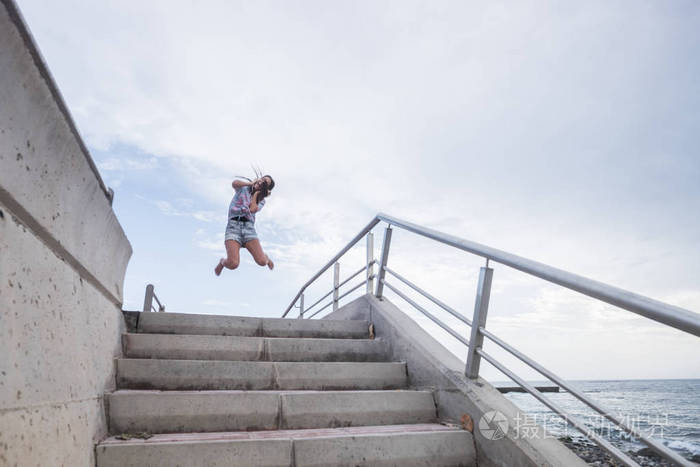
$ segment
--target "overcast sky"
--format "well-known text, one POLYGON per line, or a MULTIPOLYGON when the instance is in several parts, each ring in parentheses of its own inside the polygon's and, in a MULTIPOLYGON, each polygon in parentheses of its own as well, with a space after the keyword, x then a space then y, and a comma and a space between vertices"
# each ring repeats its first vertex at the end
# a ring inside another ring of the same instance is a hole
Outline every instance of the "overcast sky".
MULTIPOLYGON (((19 5, 107 184, 116 190, 114 208, 134 248, 125 283, 125 309, 140 309, 145 285, 151 281, 170 311, 279 316, 302 284, 380 211, 615 285, 697 312, 700 306, 700 3, 695 1, 489 2, 333 1, 257 2, 113 1, 107 2, 19 0, 19 5), (251 164, 274 176, 277 186, 257 222, 262 244, 278 265, 274 273, 254 265, 246 255, 240 269, 214 278, 213 267, 223 252, 223 234, 234 175, 252 175, 251 164)), ((493 297, 487 327, 558 373, 572 379, 700 377, 700 347, 698 339, 495 264, 493 297)), ((397 231, 390 263, 410 279, 471 317, 480 259, 397 231)), ((359 269, 364 253, 360 247, 341 263, 345 273, 359 269)), ((330 276, 306 297, 312 303, 332 286, 330 276)), ((465 350, 430 326, 429 330, 463 358, 465 350)), ((390 293, 392 301, 420 320, 408 305, 390 293)), ((375 255, 379 255, 383 226, 376 229, 375 255)), ((492 380, 505 379, 488 366, 483 373, 492 380)))

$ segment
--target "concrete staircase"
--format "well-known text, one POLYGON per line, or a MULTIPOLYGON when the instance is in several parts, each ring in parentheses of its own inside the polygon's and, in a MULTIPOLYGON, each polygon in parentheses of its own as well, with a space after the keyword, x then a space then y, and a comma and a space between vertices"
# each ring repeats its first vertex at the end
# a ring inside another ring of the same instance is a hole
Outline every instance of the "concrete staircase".
POLYGON ((153 435, 147 439, 120 439, 115 435, 96 445, 97 467, 154 466, 463 466, 476 465, 472 437, 468 432, 437 423, 436 407, 431 391, 409 390, 405 362, 387 362, 382 340, 369 338, 369 322, 362 321, 296 320, 161 313, 142 313, 135 333, 124 334, 124 358, 117 360, 117 391, 106 396, 111 435, 146 432, 153 435))

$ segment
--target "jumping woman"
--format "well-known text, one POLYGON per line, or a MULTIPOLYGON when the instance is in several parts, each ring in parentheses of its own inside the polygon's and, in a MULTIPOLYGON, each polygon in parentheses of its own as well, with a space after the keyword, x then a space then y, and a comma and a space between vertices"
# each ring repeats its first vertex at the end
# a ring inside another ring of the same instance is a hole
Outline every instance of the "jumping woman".
POLYGON ((238 268, 240 261, 239 251, 242 245, 249 251, 258 265, 263 266, 268 266, 271 271, 275 265, 264 252, 258 239, 254 225, 255 221, 255 214, 261 210, 265 203, 265 198, 269 195, 275 184, 271 176, 266 175, 251 181, 236 180, 231 184, 235 192, 229 208, 227 225, 225 235, 225 245, 227 257, 221 259, 215 268, 215 274, 219 277, 224 267, 232 270, 238 268))

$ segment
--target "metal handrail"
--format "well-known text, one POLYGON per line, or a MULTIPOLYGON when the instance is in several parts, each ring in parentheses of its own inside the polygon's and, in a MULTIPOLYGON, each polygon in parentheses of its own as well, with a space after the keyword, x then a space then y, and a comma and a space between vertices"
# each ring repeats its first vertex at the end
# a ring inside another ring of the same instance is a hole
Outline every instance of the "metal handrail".
MULTIPOLYGON (((309 312, 313 308, 326 298, 332 294, 338 289, 339 289, 347 283, 358 275, 367 270, 368 266, 372 265, 377 262, 373 260, 369 264, 364 266, 344 280, 344 281, 339 283, 337 287, 335 287, 303 311, 304 314, 309 312)), ((337 298, 336 302, 348 294, 347 293, 337 298)), ((317 312, 312 315, 308 317, 310 318, 314 316, 319 312, 317 312)), ((353 291, 360 287, 358 286, 351 291, 353 291)), ((330 302, 328 305, 332 304, 334 302, 330 302)), ((373 274, 370 278, 374 278, 373 274)))
POLYGON ((331 301, 315 312, 308 317, 309 320, 333 304, 333 301, 331 301))
POLYGON ((380 281, 387 287, 421 312, 447 332, 468 347, 469 343, 468 340, 449 327, 449 326, 422 307, 383 279, 380 281))
MULTIPOLYGON (((368 233, 368 264, 343 283, 343 284, 375 263, 371 258, 371 230, 381 220, 390 224, 385 233, 382 255, 378 273, 376 296, 381 298, 383 286, 387 287, 469 348, 466 373, 469 378, 478 378, 479 359, 483 358, 603 448, 619 461, 628 466, 639 466, 632 459, 562 409, 483 350, 483 337, 488 338, 546 377, 568 390, 571 394, 664 457, 680 465, 691 465, 685 459, 657 441, 647 438, 615 416, 609 413, 559 377, 486 330, 485 325, 493 270, 488 267, 490 260, 562 286, 700 337, 700 315, 685 309, 667 304, 627 291, 512 254, 401 220, 384 214, 378 214, 350 243, 310 280, 302 288, 283 315, 287 314, 299 297, 303 297, 304 290, 332 265, 336 264, 334 300, 313 314, 310 318, 363 285, 364 281, 338 298, 338 266, 335 262, 368 233), (474 315, 474 319, 470 321, 461 314, 399 274, 387 267, 389 247, 391 242, 392 225, 485 258, 487 267, 481 268, 474 315), (385 280, 385 271, 471 327, 471 339, 467 340, 449 326, 385 280)), ((368 271, 367 284, 369 293, 373 275, 368 271)))
MULTIPOLYGON (((656 451, 665 449, 663 445, 652 439, 646 437, 637 430, 627 424, 622 420, 596 404, 595 402, 587 397, 580 391, 552 372, 548 370, 529 357, 514 348, 481 326, 479 330, 482 334, 514 356, 529 366, 567 391, 572 395, 600 414, 643 442, 656 451)), ((682 463, 685 460, 672 451, 668 453, 673 455, 673 460, 678 463, 682 463)))
POLYGON ((154 291, 154 287, 151 283, 146 286, 146 288, 143 308, 143 312, 165 312, 165 307, 159 300, 154 291), (153 304, 153 299, 158 303, 158 308, 157 310, 153 304))
MULTIPOLYGON (((338 285, 338 289, 344 285, 348 282, 367 269, 367 265, 365 265, 357 271, 351 275, 338 285)), ((375 262, 371 263, 374 264, 374 263, 375 262)))
POLYGON ((374 218, 417 234, 474 254, 543 279, 632 312, 683 331, 700 337, 700 315, 689 310, 671 305, 619 288, 615 287, 500 250, 448 234, 414 224, 385 214, 380 213, 374 218))
POLYGON ((671 305, 619 288, 615 287, 535 261, 494 248, 421 226, 385 214, 379 213, 335 256, 304 284, 281 317, 285 317, 307 287, 319 277, 357 243, 381 221, 442 243, 510 267, 597 299, 683 331, 700 337, 700 315, 691 311, 671 305))
MULTIPOLYGON (((494 335, 483 327, 479 327, 479 332, 540 373, 569 392, 575 397, 617 425, 621 429, 639 440, 667 459, 674 461, 679 465, 691 465, 684 458, 658 442, 645 436, 625 423, 620 419, 599 406, 592 400, 558 376, 540 365, 494 335)), ((597 443, 619 461, 628 466, 639 467, 639 465, 618 449, 592 431, 586 428, 584 423, 567 413, 538 390, 513 373, 500 362, 485 352, 481 348, 477 348, 476 352, 487 361, 560 416, 591 439, 597 443)), ((433 321, 465 346, 469 347, 469 342, 440 320, 385 280, 381 280, 383 284, 415 308, 433 321)))
POLYGON ((343 298, 361 287, 361 286, 365 285, 365 282, 363 281, 361 282, 352 288, 348 291, 338 297, 338 301, 339 300, 343 298))
POLYGON ((327 270, 336 263, 339 258, 340 258, 356 244, 380 222, 380 218, 376 217, 357 235, 336 255, 309 280, 301 288, 282 315, 283 319, 286 316, 305 290, 310 285, 327 270))
POLYGON ((470 320, 454 309, 411 282, 391 269, 385 266, 386 267, 382 268, 391 274, 402 282, 421 294, 440 307, 451 314, 456 318, 463 322, 469 326, 472 324, 470 320))
POLYGON ((304 314, 308 312, 314 307, 326 298, 331 295, 334 291, 334 289, 331 289, 331 290, 307 308, 304 310, 304 314))
MULTIPOLYGON (((334 301, 336 302, 358 289, 365 284, 364 280, 350 290, 343 294, 339 296, 337 300, 332 300, 309 316, 308 319, 312 318, 328 307, 332 305, 334 301)), ((309 312, 308 311, 311 307, 305 311, 305 312, 309 312)), ((324 298, 328 296, 328 294, 323 297, 324 298)))
POLYGON ((501 363, 482 350, 478 348, 477 353, 504 374, 510 378, 533 396, 560 416, 565 420, 598 444, 618 460, 626 465, 636 467, 638 464, 621 451, 606 440, 602 438, 593 431, 587 428, 584 424, 568 414, 556 404, 547 398, 539 391, 507 368, 501 363))

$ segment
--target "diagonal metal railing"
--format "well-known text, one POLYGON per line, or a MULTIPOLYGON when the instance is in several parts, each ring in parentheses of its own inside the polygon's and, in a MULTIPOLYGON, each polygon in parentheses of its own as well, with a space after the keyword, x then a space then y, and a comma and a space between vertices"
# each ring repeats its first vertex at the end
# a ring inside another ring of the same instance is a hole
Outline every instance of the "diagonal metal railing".
POLYGON ((634 460, 521 378, 492 356, 483 350, 484 338, 488 339, 542 375, 566 390, 573 396, 615 424, 620 430, 641 441, 662 457, 678 465, 691 466, 690 462, 657 440, 646 436, 598 404, 566 381, 487 330, 486 323, 493 273, 488 262, 498 263, 553 283, 677 329, 700 337, 700 314, 590 279, 519 256, 380 213, 376 216, 336 255, 303 285, 281 317, 285 317, 298 302, 299 318, 312 318, 330 306, 337 310, 341 299, 365 285, 366 293, 381 298, 385 286, 423 314, 467 347, 466 376, 472 379, 478 378, 481 359, 484 359, 597 444, 624 465, 639 467, 634 460), (484 258, 487 264, 480 271, 473 317, 471 321, 460 313, 387 266, 392 236, 392 226, 399 228, 484 258), (469 340, 387 281, 387 273, 471 328, 469 340), (364 266, 341 282, 339 259, 363 239, 367 240, 367 260, 364 266), (308 308, 304 309, 304 294, 307 288, 333 266, 333 288, 308 308), (373 240, 372 229, 381 222, 387 222, 377 274, 374 273, 373 240), (341 295, 339 289, 363 272, 365 276, 362 281, 341 295), (311 309, 332 295, 332 299, 322 307, 310 314, 311 309))
POLYGON ((145 295, 144 299, 143 312, 165 312, 165 305, 162 304, 155 293, 154 289, 154 285, 148 284, 146 288, 145 295), (153 303, 154 299, 158 305, 157 310, 153 303))

